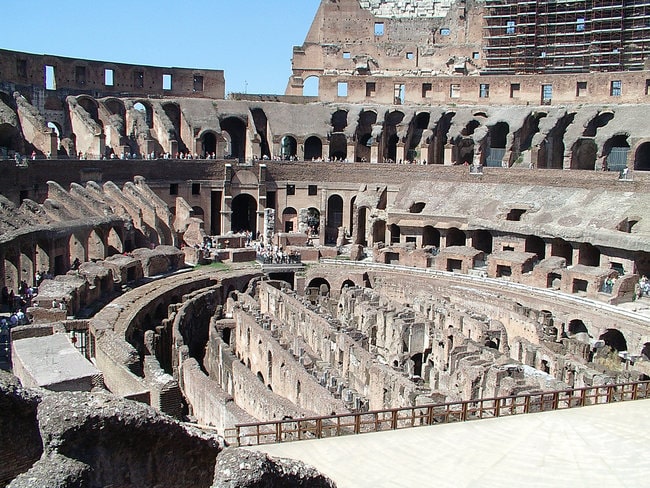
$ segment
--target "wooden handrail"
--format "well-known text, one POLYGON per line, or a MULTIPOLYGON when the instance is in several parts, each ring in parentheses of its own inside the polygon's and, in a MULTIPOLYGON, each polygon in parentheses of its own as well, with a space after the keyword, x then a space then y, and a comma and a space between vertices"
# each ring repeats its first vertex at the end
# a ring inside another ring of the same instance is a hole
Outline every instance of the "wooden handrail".
POLYGON ((507 416, 544 411, 569 409, 591 405, 650 398, 650 381, 643 381, 567 389, 437 404, 433 404, 324 416, 240 424, 226 430, 224 437, 229 444, 239 446, 286 442, 297 440, 319 438, 401 429, 412 427, 507 416))

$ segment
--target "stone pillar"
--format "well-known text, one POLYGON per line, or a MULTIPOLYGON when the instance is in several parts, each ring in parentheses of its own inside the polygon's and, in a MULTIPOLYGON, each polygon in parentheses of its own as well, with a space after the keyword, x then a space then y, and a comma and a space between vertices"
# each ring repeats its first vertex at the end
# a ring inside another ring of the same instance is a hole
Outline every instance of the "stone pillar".
POLYGON ((573 265, 575 265, 579 263, 579 258, 580 252, 579 248, 574 247, 572 250, 572 261, 573 265))
POLYGON ((405 144, 403 142, 399 142, 397 145, 396 157, 397 161, 395 162, 403 161, 401 162, 406 162, 407 157, 405 144))
POLYGON ((356 145, 354 144, 348 144, 347 147, 346 155, 346 159, 350 162, 355 162, 355 153, 356 145))
POLYGON ((379 150, 379 146, 377 142, 373 142, 371 146, 370 163, 378 163, 379 150))
POLYGON ((97 136, 97 148, 98 152, 96 156, 97 156, 97 159, 102 159, 100 158, 104 156, 105 150, 105 145, 106 137, 104 133, 102 133, 97 136))
POLYGON ((178 152, 179 148, 178 141, 174 140, 172 141, 170 141, 169 153, 170 153, 172 157, 178 152))
POLYGON ((444 165, 452 165, 454 164, 453 157, 453 152, 454 148, 453 144, 449 143, 447 143, 444 148, 444 165))
POLYGON ((49 155, 50 159, 58 159, 58 137, 55 131, 53 129, 50 134, 49 155))

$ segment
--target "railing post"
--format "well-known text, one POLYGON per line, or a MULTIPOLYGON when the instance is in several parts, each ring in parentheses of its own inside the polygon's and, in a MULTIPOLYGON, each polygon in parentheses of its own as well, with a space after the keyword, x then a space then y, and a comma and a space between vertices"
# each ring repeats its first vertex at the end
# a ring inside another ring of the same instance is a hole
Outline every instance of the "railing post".
POLYGON ((279 422, 277 422, 276 425, 276 442, 282 442, 282 424, 279 422))
POLYGON ((583 407, 585 406, 586 402, 586 389, 583 388, 581 391, 580 400, 580 406, 583 407))
POLYGON ((433 425, 434 415, 434 408, 433 406, 429 406, 427 412, 427 420, 428 424, 426 425, 433 425))
POLYGON ((360 432, 360 414, 355 414, 354 423, 354 432, 355 434, 359 434, 360 432))
POLYGON ((500 412, 501 400, 497 400, 495 406, 494 415, 495 417, 499 417, 500 416, 500 412))
POLYGON ((467 420, 467 402, 463 402, 462 404, 461 417, 461 421, 463 421, 463 422, 467 420))
POLYGON ((316 422, 316 436, 318 439, 322 438, 322 418, 318 418, 316 422))
MULTIPOLYGON (((525 397, 524 404, 524 409, 523 413, 529 413, 530 409, 530 395, 526 395, 525 397)), ((542 397, 542 407, 543 405, 543 395, 542 397)))
POLYGON ((614 389, 612 385, 608 385, 607 390, 607 403, 611 403, 613 398, 614 389))
POLYGON ((397 418, 398 414, 397 410, 395 410, 392 412, 391 419, 391 428, 392 430, 396 430, 397 428, 397 418))
POLYGON ((241 431, 239 426, 236 426, 235 428, 236 432, 236 436, 237 442, 236 440, 237 446, 238 447, 242 446, 241 445, 241 438, 240 440, 241 431))

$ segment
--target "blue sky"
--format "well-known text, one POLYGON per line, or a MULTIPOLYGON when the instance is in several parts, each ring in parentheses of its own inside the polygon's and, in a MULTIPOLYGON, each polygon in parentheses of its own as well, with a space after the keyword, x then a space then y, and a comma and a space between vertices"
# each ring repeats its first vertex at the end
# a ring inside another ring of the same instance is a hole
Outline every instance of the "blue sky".
POLYGON ((39 54, 51 54, 69 57, 157 66, 214 69, 224 69, 226 79, 226 92, 238 92, 283 94, 291 72, 292 46, 302 44, 321 0, 64 0, 57 2, 50 0, 1 0, 2 18, 0 48, 39 54))

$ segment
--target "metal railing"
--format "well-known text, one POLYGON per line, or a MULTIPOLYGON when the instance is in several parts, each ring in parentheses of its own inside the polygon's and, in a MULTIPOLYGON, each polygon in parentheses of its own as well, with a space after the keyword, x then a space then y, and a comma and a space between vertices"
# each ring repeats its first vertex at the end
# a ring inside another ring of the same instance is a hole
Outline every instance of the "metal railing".
POLYGON ((326 416, 241 424, 225 430, 224 436, 228 444, 237 446, 257 445, 376 432, 489 418, 493 418, 539 412, 559 410, 594 405, 650 398, 650 381, 594 386, 562 390, 439 404, 435 404, 326 416))

